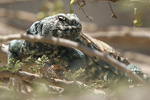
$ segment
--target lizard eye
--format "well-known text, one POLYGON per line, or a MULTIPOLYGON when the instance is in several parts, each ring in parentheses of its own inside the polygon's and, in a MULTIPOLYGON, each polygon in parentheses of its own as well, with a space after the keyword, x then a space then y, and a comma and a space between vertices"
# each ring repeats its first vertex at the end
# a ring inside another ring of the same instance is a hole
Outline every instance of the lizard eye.
POLYGON ((58 16, 59 21, 65 21, 65 17, 61 16, 58 16))

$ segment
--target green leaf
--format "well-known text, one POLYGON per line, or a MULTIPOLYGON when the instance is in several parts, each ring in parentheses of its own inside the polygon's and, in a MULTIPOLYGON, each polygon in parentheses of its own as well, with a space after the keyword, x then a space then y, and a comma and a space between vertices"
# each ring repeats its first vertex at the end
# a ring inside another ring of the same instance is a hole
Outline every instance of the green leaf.
POLYGON ((84 73, 85 69, 80 68, 80 69, 76 71, 73 73, 72 73, 70 69, 68 72, 64 72, 65 78, 72 80, 74 80, 78 77, 83 73, 84 73))

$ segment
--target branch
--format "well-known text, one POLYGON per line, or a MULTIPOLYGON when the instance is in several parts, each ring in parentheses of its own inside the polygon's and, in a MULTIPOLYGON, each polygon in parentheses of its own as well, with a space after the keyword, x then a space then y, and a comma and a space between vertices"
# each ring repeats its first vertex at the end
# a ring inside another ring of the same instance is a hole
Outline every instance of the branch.
MULTIPOLYGON (((55 83, 59 84, 57 83, 61 84, 61 87, 65 89, 70 90, 72 91, 72 87, 74 90, 79 90, 80 89, 81 91, 81 88, 83 92, 83 89, 87 89, 89 86, 79 81, 69 81, 58 79, 54 79, 54 85, 55 83)), ((92 92, 96 94, 103 94, 103 95, 107 93, 103 90, 99 89, 95 89, 93 90, 89 90, 92 92)))
POLYGON ((38 75, 29 73, 24 71, 19 71, 15 73, 12 73, 8 71, 3 71, 1 72, 0 73, 0 79, 7 78, 13 78, 26 81, 26 82, 30 82, 35 78, 40 78, 38 75))
MULTIPOLYGON (((110 28, 106 29, 108 31, 102 31, 92 32, 92 34, 87 34, 90 35, 93 37, 102 41, 105 41, 106 43, 122 46, 128 48, 131 47, 135 49, 138 48, 142 49, 143 48, 147 49, 149 48, 150 38, 150 33, 149 35, 150 29, 146 28, 137 28, 123 27, 117 28, 119 27, 115 28, 117 27, 108 27, 110 28)), ((89 29, 89 27, 86 27, 86 29, 89 29)), ((91 24, 91 27, 96 26, 94 25, 92 26, 91 24)), ((99 28, 98 26, 97 29, 99 28)), ((84 31, 86 31, 85 29, 84 31)))
POLYGON ((1 8, 0 11, 0 16, 4 17, 13 18, 17 19, 15 18, 26 21, 33 22, 37 19, 36 18, 35 14, 33 14, 28 12, 22 11, 18 11, 8 10, 1 8), (29 17, 26 17, 27 16, 29 17))
MULTIPOLYGON (((91 21, 94 19, 88 15, 83 8, 82 5, 81 6, 78 0, 77 2, 80 7, 80 8, 87 18, 91 19, 89 20, 91 21)), ((82 0, 82 2, 83 2, 83 1, 82 0)), ((84 2, 85 4, 85 1, 84 2)))
POLYGON ((112 13, 112 18, 118 19, 118 18, 114 12, 112 7, 110 1, 108 1, 109 6, 112 13))
MULTIPOLYGON (((55 78, 49 79, 51 78, 42 77, 38 75, 23 71, 19 71, 15 73, 12 73, 8 71, 4 71, 0 72, 0 79, 9 78, 13 78, 17 79, 31 83, 33 83, 33 81, 36 81, 36 83, 39 82, 39 83, 43 83, 49 85, 51 85, 48 87, 54 90, 57 90, 59 93, 60 89, 64 88, 66 92, 67 91, 70 91, 70 88, 75 87, 77 87, 72 89, 81 90, 83 88, 85 89, 89 87, 89 86, 79 81, 69 81, 58 79, 53 79, 55 78), (54 86, 50 86, 52 85, 56 85, 54 86), (58 86, 60 87, 55 87, 58 86), (61 87, 63 88, 60 88, 61 87)), ((105 94, 105 91, 101 90, 93 89, 95 90, 90 91, 96 94, 105 94)))
MULTIPOLYGON (((32 1, 30 0, 0 0, 0 4, 5 4, 10 3, 21 2, 32 1)), ((36 0, 31 0, 34 1, 36 0)))
POLYGON ((134 80, 139 82, 143 84, 147 84, 146 83, 141 77, 136 74, 132 73, 132 71, 125 67, 127 66, 125 65, 122 63, 121 63, 108 55, 109 54, 105 54, 96 50, 94 50, 80 44, 70 40, 59 38, 47 36, 48 37, 36 36, 24 34, 20 35, 22 34, 15 34, 17 35, 1 36, 0 37, 0 43, 6 41, 16 39, 23 39, 28 41, 32 43, 33 42, 41 42, 54 45, 63 46, 71 48, 76 48, 80 50, 89 56, 92 57, 96 56, 97 57, 105 61, 110 63, 111 65, 125 73, 134 80))

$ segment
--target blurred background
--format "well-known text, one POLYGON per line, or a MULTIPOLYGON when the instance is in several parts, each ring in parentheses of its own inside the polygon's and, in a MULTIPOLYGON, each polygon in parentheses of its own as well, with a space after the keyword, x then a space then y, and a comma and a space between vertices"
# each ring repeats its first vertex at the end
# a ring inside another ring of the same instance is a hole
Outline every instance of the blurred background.
MULTIPOLYGON (((118 19, 115 19, 111 17, 112 12, 107 1, 97 0, 99 1, 93 0, 86 0, 86 4, 83 8, 88 15, 94 19, 91 22, 85 15, 82 11, 77 3, 74 3, 72 6, 74 13, 78 16, 82 23, 83 27, 83 32, 87 33, 88 34, 109 44, 122 53, 122 55, 131 60, 134 64, 138 65, 142 68, 144 72, 149 74, 150 72, 150 38, 149 40, 150 34, 150 11, 145 8, 141 10, 143 11, 140 10, 142 14, 142 18, 141 19, 140 14, 136 16, 135 11, 135 6, 133 2, 129 2, 133 0, 128 0, 125 2, 124 0, 115 2, 111 2, 112 8, 118 19), (136 27, 133 23, 133 22, 136 18, 136 17, 140 19, 142 26, 140 25, 142 27, 136 27)), ((24 33, 29 26, 34 22, 43 18, 47 16, 53 15, 57 13, 69 13, 70 9, 69 6, 70 0, 0 0, 0 35, 16 34, 23 33, 24 33)), ((0 60, 2 61, 2 65, 6 63, 6 55, 3 54, 5 53, 0 52, 0 60)))

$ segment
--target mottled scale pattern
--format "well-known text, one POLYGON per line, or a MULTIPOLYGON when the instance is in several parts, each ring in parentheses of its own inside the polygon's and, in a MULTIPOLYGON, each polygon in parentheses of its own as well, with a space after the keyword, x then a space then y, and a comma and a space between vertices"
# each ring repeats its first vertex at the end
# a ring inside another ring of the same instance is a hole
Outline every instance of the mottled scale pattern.
MULTIPOLYGON (((88 56, 79 50, 78 50, 74 48, 69 48, 47 44, 35 42, 36 43, 32 44, 24 40, 14 40, 9 43, 9 47, 8 60, 13 58, 17 60, 21 60, 23 58, 22 57, 31 55, 38 58, 44 55, 48 56, 50 60, 50 65, 60 65, 64 67, 68 70, 76 71, 76 70, 80 68, 80 67, 85 68, 85 72, 81 77, 83 80, 88 81, 103 80, 110 83, 114 81, 116 79, 120 79, 127 76, 124 73, 110 65, 110 64, 96 57, 92 57, 92 58, 88 56)), ((52 36, 60 38, 63 38, 78 42, 84 45, 86 44, 80 36, 80 34, 82 30, 82 26, 80 21, 78 17, 74 14, 58 14, 56 15, 47 17, 39 21, 34 22, 27 30, 27 34, 44 36, 44 37, 48 36, 52 36)), ((135 72, 137 72, 141 74, 143 74, 140 68, 136 66, 132 67, 131 65, 129 68, 135 72)), ((93 44, 88 44, 87 46, 93 49, 96 49, 93 44)), ((118 59, 120 62, 124 63, 124 62, 118 59)))

